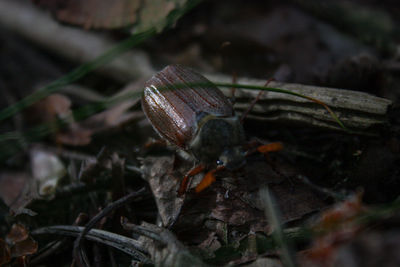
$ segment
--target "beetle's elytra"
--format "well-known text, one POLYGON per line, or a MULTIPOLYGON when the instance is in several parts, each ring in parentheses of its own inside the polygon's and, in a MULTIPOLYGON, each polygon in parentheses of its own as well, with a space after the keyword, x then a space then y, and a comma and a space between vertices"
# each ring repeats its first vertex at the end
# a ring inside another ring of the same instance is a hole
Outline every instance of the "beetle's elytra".
POLYGON ((230 169, 236 169, 244 163, 244 152, 242 148, 245 139, 243 128, 238 117, 234 113, 232 105, 219 89, 204 77, 191 69, 178 65, 171 65, 166 67, 146 82, 142 102, 143 110, 156 132, 163 138, 194 156, 200 162, 207 165, 216 163, 230 169))
MULTIPOLYGON (((250 150, 245 152, 243 147, 245 140, 244 131, 240 120, 234 113, 232 105, 219 89, 204 77, 191 69, 177 65, 171 65, 166 67, 146 82, 142 102, 143 110, 156 132, 170 143, 192 155, 199 162, 185 176, 178 191, 179 195, 183 195, 187 188, 189 177, 201 172, 207 167, 214 166, 204 177, 202 181, 196 186, 195 191, 199 192, 206 188, 215 181, 215 172, 223 169, 234 170, 239 168, 245 163, 245 154, 251 154, 250 150)), ((283 149, 281 143, 273 143, 259 146, 256 151, 266 153, 283 149)))

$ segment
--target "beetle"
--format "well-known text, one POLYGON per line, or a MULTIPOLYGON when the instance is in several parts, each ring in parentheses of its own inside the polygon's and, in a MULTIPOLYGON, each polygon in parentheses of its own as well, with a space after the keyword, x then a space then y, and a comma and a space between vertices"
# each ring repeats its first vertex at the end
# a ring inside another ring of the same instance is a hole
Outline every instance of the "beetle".
MULTIPOLYGON (((189 68, 179 65, 169 65, 159 72, 146 82, 141 102, 143 111, 154 129, 161 137, 196 159, 199 164, 195 165, 185 176, 178 191, 181 196, 186 190, 189 178, 211 166, 217 166, 208 172, 200 183, 194 190, 200 192, 215 181, 214 173, 222 169, 235 170, 241 167, 245 164, 247 152, 245 148, 245 136, 243 126, 239 117, 235 115, 232 104, 219 89, 202 75, 189 68)), ((259 146, 258 151, 263 153, 273 150, 280 150, 279 146, 270 145, 259 146)))

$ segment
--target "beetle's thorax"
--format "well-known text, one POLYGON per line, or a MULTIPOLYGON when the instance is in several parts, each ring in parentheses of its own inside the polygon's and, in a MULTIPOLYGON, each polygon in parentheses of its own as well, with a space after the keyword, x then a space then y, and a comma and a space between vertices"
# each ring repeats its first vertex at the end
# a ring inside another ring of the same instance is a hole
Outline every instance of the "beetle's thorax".
MULTIPOLYGON (((196 158, 202 162, 210 164, 210 163, 214 163, 222 157, 227 161, 223 164, 230 162, 230 165, 234 164, 241 164, 244 159, 241 154, 241 148, 245 140, 243 128, 238 117, 234 116, 228 117, 219 117, 211 115, 207 115, 198 120, 198 130, 195 136, 189 145, 189 149, 196 158)), ((230 166, 226 166, 228 167, 230 170, 230 166)))

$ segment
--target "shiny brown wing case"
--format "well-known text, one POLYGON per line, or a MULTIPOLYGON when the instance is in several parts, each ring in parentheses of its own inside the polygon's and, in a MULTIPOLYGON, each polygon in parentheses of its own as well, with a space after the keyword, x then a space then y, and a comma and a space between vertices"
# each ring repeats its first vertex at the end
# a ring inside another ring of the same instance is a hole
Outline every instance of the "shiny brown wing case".
POLYGON ((185 149, 193 138, 197 131, 199 117, 209 114, 219 117, 226 117, 233 116, 234 111, 232 105, 219 89, 204 77, 191 69, 178 65, 169 65, 146 82, 144 92, 142 99, 142 107, 147 117, 158 134, 172 143, 185 149))

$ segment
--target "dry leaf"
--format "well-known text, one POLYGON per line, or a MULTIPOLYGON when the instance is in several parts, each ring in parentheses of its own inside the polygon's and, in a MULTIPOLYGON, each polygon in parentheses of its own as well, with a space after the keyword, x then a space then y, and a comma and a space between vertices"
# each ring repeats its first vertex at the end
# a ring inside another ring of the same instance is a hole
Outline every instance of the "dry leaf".
MULTIPOLYGON (((184 199, 177 196, 177 190, 186 171, 192 167, 192 162, 185 162, 177 165, 172 155, 154 157, 146 157, 142 163, 142 167, 145 179, 148 180, 156 201, 163 223, 168 226, 174 223, 173 228, 181 240, 187 240, 194 244, 204 243, 215 232, 221 240, 227 239, 227 234, 231 235, 233 232, 246 234, 250 231, 258 231, 269 232, 269 227, 258 199, 258 189, 264 184, 269 184, 272 192, 277 196, 278 204, 282 207, 283 223, 299 219, 303 216, 324 207, 324 203, 314 193, 310 188, 302 184, 284 180, 262 159, 249 161, 244 170, 235 173, 236 178, 228 177, 233 173, 226 172, 218 174, 217 181, 203 192, 196 194, 190 191, 185 194, 184 199)), ((193 178, 192 188, 201 180, 204 174, 200 174, 193 178)), ((228 237, 233 242, 241 239, 243 235, 238 234, 228 237)))
POLYGON ((138 103, 140 94, 142 89, 143 82, 142 80, 138 80, 127 85, 112 98, 119 99, 116 104, 101 112, 93 115, 86 119, 80 122, 70 124, 68 129, 65 130, 56 134, 56 142, 63 144, 77 146, 81 146, 88 145, 91 141, 94 134, 112 129, 120 126, 128 122, 143 116, 143 112, 129 112, 129 109, 133 106, 138 103))
POLYGON ((82 146, 90 144, 92 138, 93 131, 89 129, 82 128, 79 124, 74 123, 71 125, 69 125, 69 129, 66 130, 62 132, 58 132, 56 135, 56 141, 59 145, 60 144, 75 146, 82 146))
POLYGON ((112 29, 125 27, 137 23, 139 31, 146 30, 154 26, 159 32, 167 25, 166 18, 174 10, 182 8, 187 0, 158 0, 154 1, 128 0, 116 0, 112 1, 102 0, 34 0, 32 1, 40 6, 51 10, 58 20, 68 23, 81 26, 87 29, 112 29))
POLYGON ((19 242, 23 241, 27 239, 29 234, 28 231, 23 225, 19 224, 13 224, 11 229, 6 238, 7 243, 14 245, 19 242))
POLYGON ((10 207, 17 204, 17 201, 23 192, 27 184, 30 177, 27 173, 21 172, 17 172, 13 173, 9 172, 4 172, 0 174, 0 196, 6 205, 10 207))
POLYGON ((11 259, 11 254, 10 249, 6 242, 2 239, 0 237, 0 266, 2 266, 9 262, 11 259))
POLYGON ((173 169, 174 157, 170 155, 163 157, 146 157, 142 162, 143 175, 148 182, 152 191, 153 192, 163 225, 168 226, 172 225, 175 221, 180 212, 184 199, 177 196, 177 192, 180 182, 179 178, 181 174, 178 172, 173 173, 173 169))
POLYGON ((0 196, 8 207, 10 208, 10 213, 15 216, 19 214, 26 214, 32 216, 37 215, 32 211, 25 208, 32 200, 38 198, 36 187, 33 182, 32 177, 27 173, 18 172, 18 173, 10 173, 2 173, 0 176, 0 196))
POLYGON ((31 123, 31 124, 35 124, 48 123, 55 122, 56 119, 71 119, 72 112, 71 111, 71 102, 68 97, 60 94, 52 94, 41 100, 32 105, 28 110, 27 116, 31 123))
POLYGON ((11 249, 11 256, 16 258, 34 254, 36 253, 38 248, 38 244, 33 238, 29 236, 28 238, 15 244, 11 249))
MULTIPOLYGON (((12 226, 6 238, 7 245, 10 247, 10 253, 12 258, 24 257, 28 255, 31 255, 37 252, 38 246, 37 242, 30 236, 28 230, 21 224, 17 223, 12 226)), ((25 257, 21 260, 25 261, 25 257)))
POLYGON ((113 1, 101 0, 34 0, 35 3, 43 7, 50 9, 55 15, 58 20, 69 23, 82 26, 87 29, 94 28, 108 28, 110 29, 123 27, 136 22, 138 9, 140 8, 141 2, 140 0, 115 0, 113 1))

